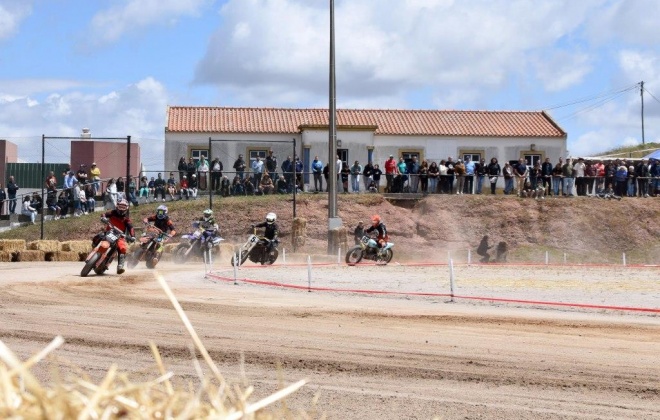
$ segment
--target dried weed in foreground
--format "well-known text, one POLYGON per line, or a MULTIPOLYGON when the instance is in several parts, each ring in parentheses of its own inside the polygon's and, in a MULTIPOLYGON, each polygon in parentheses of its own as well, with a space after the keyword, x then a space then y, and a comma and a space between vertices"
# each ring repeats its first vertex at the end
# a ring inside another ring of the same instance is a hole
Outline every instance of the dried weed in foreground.
POLYGON ((195 345, 215 376, 210 380, 200 375, 201 386, 197 389, 175 389, 170 381, 173 375, 165 369, 159 351, 154 343, 149 343, 158 368, 155 379, 142 383, 131 383, 128 374, 118 372, 115 364, 111 367, 100 384, 94 384, 82 378, 76 378, 70 383, 57 383, 49 388, 43 386, 31 373, 31 368, 64 343, 64 339, 58 336, 40 352, 26 361, 21 361, 0 339, 0 418, 50 418, 54 419, 75 418, 80 420, 93 419, 135 418, 158 419, 192 419, 203 418, 238 419, 309 418, 307 413, 293 414, 286 409, 286 405, 279 409, 265 410, 270 406, 301 388, 307 381, 301 380, 255 403, 248 403, 253 387, 242 390, 237 386, 230 387, 219 372, 172 292, 161 276, 157 274, 157 279, 174 306, 192 338, 195 345))

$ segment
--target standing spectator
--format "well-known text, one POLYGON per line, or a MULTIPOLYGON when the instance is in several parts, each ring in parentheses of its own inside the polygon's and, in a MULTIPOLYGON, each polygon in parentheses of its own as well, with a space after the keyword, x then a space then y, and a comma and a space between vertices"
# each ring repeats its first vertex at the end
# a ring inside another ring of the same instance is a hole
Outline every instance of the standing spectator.
POLYGON ((48 209, 48 210, 52 211, 54 220, 58 220, 59 219, 61 214, 60 212, 60 208, 57 204, 57 194, 56 190, 51 190, 47 192, 46 205, 48 209))
MULTIPOLYGON (((595 181, 596 186, 601 185, 599 184, 604 183, 605 171, 605 166, 602 160, 598 160, 594 165, 595 169, 596 183, 595 181)), ((605 188, 604 184, 603 186, 603 190, 605 188)))
POLYGON ((137 186, 135 180, 136 179, 129 175, 129 177, 127 183, 127 191, 128 201, 135 206, 138 206, 139 204, 136 194, 137 192, 137 186))
POLYGON ((70 199, 72 198, 73 190, 74 185, 78 182, 73 171, 68 171, 64 178, 64 184, 63 186, 70 199))
POLYGON ((358 160, 357 159, 350 168, 351 182, 351 186, 353 193, 360 193, 360 180, 359 178, 361 174, 363 169, 358 160))
POLYGON ((615 174, 615 183, 616 181, 615 192, 616 196, 622 197, 626 195, 626 189, 627 177, 628 173, 627 169, 623 163, 620 163, 615 174))
POLYGON ((454 169, 455 163, 450 155, 445 163, 446 168, 447 167, 445 179, 446 179, 445 186, 447 194, 453 194, 454 173, 455 173, 454 169))
MULTIPOLYGON (((154 190, 155 188, 154 196, 155 200, 158 200, 158 196, 160 195, 163 202, 165 201, 166 189, 166 182, 162 177, 162 173, 158 173, 157 176, 156 180, 154 182, 154 190)), ((195 175, 194 172, 193 175, 195 175)))
MULTIPOLYGON (((105 193, 105 206, 107 210, 115 210, 118 200, 117 187, 114 178, 111 178, 108 182, 105 193)), ((65 192, 59 195, 61 199, 65 192)), ((66 202, 68 209, 68 201, 67 204, 66 202)))
POLYGON ((628 166, 627 185, 627 192, 626 196, 629 197, 635 197, 636 195, 636 182, 635 169, 633 165, 628 166))
POLYGON ((348 193, 349 189, 348 181, 349 181, 350 170, 349 166, 346 161, 342 163, 342 168, 340 172, 341 182, 341 184, 343 188, 343 193, 348 193))
POLYGON ((532 189, 536 190, 537 186, 542 184, 542 182, 541 167, 540 162, 537 161, 529 171, 529 178, 532 189))
POLYGON ((651 181, 649 187, 651 196, 656 197, 660 189, 660 162, 656 159, 651 159, 651 164, 649 168, 649 176, 651 177, 651 181))
POLYGON ((447 169, 446 162, 443 158, 438 165, 439 172, 438 181, 438 192, 441 193, 446 193, 447 185, 447 169))
POLYGON ((353 232, 354 242, 356 245, 360 243, 362 238, 365 234, 364 229, 364 223, 361 221, 359 221, 353 232))
POLYGON ((99 191, 101 187, 101 172, 96 163, 94 162, 93 162, 90 167, 88 179, 91 179, 93 187, 93 192, 94 196, 97 196, 99 191))
POLYGON ((83 184, 82 185, 86 184, 88 180, 88 176, 86 166, 85 164, 81 164, 76 174, 76 177, 79 183, 83 184))
POLYGON ((496 187, 498 179, 501 174, 501 168, 498 162, 497 158, 493 157, 490 161, 487 171, 490 183, 491 192, 492 196, 496 194, 496 187))
POLYGON ((125 183, 123 177, 119 177, 116 181, 117 198, 117 202, 118 201, 125 198, 125 183))
POLYGON ((179 188, 180 199, 183 199, 184 195, 186 200, 189 200, 190 195, 189 188, 188 180, 186 175, 183 175, 183 176, 180 182, 180 190, 179 188))
POLYGON ((10 176, 9 181, 7 185, 7 194, 9 206, 9 214, 16 214, 16 204, 17 206, 16 197, 19 187, 15 181, 14 176, 10 176))
POLYGON ((182 156, 179 161, 178 164, 177 168, 179 172, 179 181, 180 183, 183 179, 184 175, 186 175, 187 169, 187 164, 185 160, 185 157, 182 156))
POLYGON ((340 184, 341 178, 341 172, 343 169, 345 162, 342 162, 339 155, 337 155, 337 159, 335 163, 337 174, 337 190, 340 192, 343 184, 341 182, 340 184))
POLYGON ((552 171, 553 187, 553 191, 555 197, 563 195, 563 166, 560 160, 555 166, 552 171))
POLYGON ((643 159, 638 165, 635 169, 638 182, 638 193, 639 197, 649 198, 648 187, 649 175, 650 173, 647 159, 643 159))
POLYGON ((0 182, 0 215, 4 215, 5 214, 4 209, 4 204, 7 198, 7 195, 4 188, 0 182))
POLYGON ((54 176, 54 171, 50 171, 45 181, 45 187, 47 191, 55 191, 57 188, 57 183, 55 175, 54 176))
POLYGON ((429 193, 437 193, 438 185, 438 181, 440 170, 436 162, 435 161, 430 164, 428 169, 429 189, 429 193))
POLYGON ((301 159, 297 156, 295 156, 295 171, 296 185, 300 192, 304 191, 304 184, 303 177, 304 169, 304 165, 301 159))
POLYGON ((233 169, 235 170, 236 174, 240 179, 242 181, 244 177, 244 173, 246 168, 246 165, 242 154, 239 154, 238 158, 235 161, 233 165, 233 169))
POLYGON ((421 165, 419 169, 419 178, 421 186, 421 190, 423 194, 427 194, 428 192, 428 162, 425 160, 423 160, 421 165))
POLYGON ((187 164, 187 176, 189 180, 191 179, 193 174, 195 174, 197 170, 197 166, 195 162, 192 157, 190 157, 187 164))
POLYGON ((476 163, 476 170, 475 170, 477 178, 476 189, 476 194, 482 194, 483 184, 487 174, 487 166, 483 157, 477 165, 476 163))
POLYGON ((587 191, 587 195, 592 196, 590 195, 594 195, 594 183, 596 178, 597 170, 597 164, 587 160, 586 165, 585 174, 587 191))
POLYGON ((386 191, 389 193, 392 189, 394 177, 397 172, 397 165, 393 155, 390 155, 386 161, 384 165, 385 169, 386 181, 386 191))
POLYGON ((404 185, 406 181, 408 181, 409 177, 408 176, 408 167, 403 157, 400 157, 397 166, 398 174, 402 177, 403 183, 402 181, 402 186, 404 185))
POLYGON ((362 173, 365 188, 367 191, 370 184, 373 179, 372 175, 373 169, 373 165, 371 161, 369 161, 364 167, 362 173))
POLYGON ((546 194, 550 194, 552 190, 552 176, 553 166, 548 156, 545 160, 541 166, 541 170, 542 184, 546 190, 546 194))
POLYGON ((273 182, 276 182, 278 178, 277 170, 278 166, 278 162, 276 156, 274 155, 272 150, 268 150, 268 155, 265 160, 266 171, 267 171, 269 175, 273 182))
POLYGON ((472 161, 471 156, 466 156, 465 162, 464 164, 466 172, 465 177, 465 183, 464 192, 468 194, 472 194, 474 190, 473 191, 474 185, 474 178, 476 170, 476 163, 472 161))
POLYGON ((323 163, 319 160, 318 156, 315 156, 311 166, 312 171, 314 180, 314 184, 315 192, 322 192, 323 190, 322 185, 323 163))
POLYGON ((573 191, 574 182, 573 167, 573 162, 570 157, 562 167, 562 172, 564 184, 564 196, 574 196, 573 191))
POLYGON ((512 193, 514 186, 513 182, 514 176, 514 170, 508 161, 506 161, 502 173, 504 178, 505 184, 504 191, 503 191, 506 196, 512 193))
POLYGON ((188 192, 189 190, 189 195, 195 200, 197 199, 198 187, 197 177, 194 173, 189 181, 188 192))
POLYGON ((579 156, 578 160, 573 167, 573 170, 576 182, 576 191, 578 196, 586 196, 586 177, 585 179, 586 171, 586 165, 583 158, 579 156))
POLYGON ((25 195, 22 205, 22 214, 27 216, 30 217, 30 221, 32 225, 36 224, 36 219, 37 211, 31 204, 29 195, 25 195))
POLYGON ((514 173, 516 181, 516 185, 517 195, 521 196, 524 189, 526 180, 529 173, 526 163, 525 159, 520 158, 517 164, 514 169, 514 173))
POLYGON ((221 161, 216 157, 211 164, 211 191, 215 191, 218 192, 220 188, 220 181, 222 177, 223 165, 221 161))
POLYGON ((454 172, 456 179, 457 183, 456 194, 459 195, 463 195, 464 193, 466 174, 466 170, 463 162, 459 159, 454 166, 454 172))
POLYGON ((201 155, 201 157, 197 164, 197 168, 198 178, 199 189, 204 190, 208 190, 208 173, 210 169, 209 163, 204 155, 201 155))
POLYGON ((253 185, 258 187, 261 183, 261 179, 263 175, 264 165, 259 156, 257 156, 254 161, 253 161, 251 166, 253 171, 253 180, 254 178, 253 185))
POLYGON ((416 156, 413 156, 411 160, 407 162, 406 169, 409 179, 409 192, 413 193, 417 193, 419 181, 419 170, 420 166, 416 156))
POLYGON ((380 191, 380 182, 382 174, 382 172, 378 164, 375 164, 373 169, 372 172, 372 176, 376 192, 380 191))
POLYGON ((285 179, 289 188, 293 185, 293 162, 291 158, 291 156, 287 156, 287 159, 282 163, 281 167, 282 173, 283 171, 283 176, 285 179))
POLYGON ((171 201, 175 201, 175 194, 177 194, 176 187, 176 181, 173 173, 170 173, 170 176, 167 181, 167 192, 170 196, 171 201))

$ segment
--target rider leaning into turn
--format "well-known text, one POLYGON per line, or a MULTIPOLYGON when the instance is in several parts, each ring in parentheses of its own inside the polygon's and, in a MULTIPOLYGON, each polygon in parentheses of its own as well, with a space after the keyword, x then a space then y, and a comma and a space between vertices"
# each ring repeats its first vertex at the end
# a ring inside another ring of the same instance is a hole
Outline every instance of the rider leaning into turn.
MULTIPOLYGON (((153 222, 154 226, 171 237, 175 236, 176 233, 174 225, 170 218, 169 218, 167 206, 163 205, 159 205, 156 211, 156 214, 151 216, 144 219, 143 220, 144 223, 148 223, 153 222)), ((163 245, 161 241, 158 247, 158 253, 161 254, 163 245)))
POLYGON ((216 222, 211 209, 205 209, 202 217, 198 219, 198 225, 200 230, 202 230, 203 240, 206 241, 209 237, 214 235, 218 232, 219 228, 218 224, 216 222))
POLYGON ((381 221, 380 216, 376 214, 372 216, 371 220, 372 222, 372 226, 365 230, 366 233, 370 233, 376 230, 378 234, 377 241, 378 246, 381 250, 380 252, 382 253, 385 246, 389 240, 389 239, 385 225, 381 221))
POLYGON ((276 243, 278 234, 279 232, 279 228, 276 222, 277 217, 275 213, 271 212, 266 215, 265 222, 260 223, 251 225, 254 228, 265 228, 264 237, 269 240, 267 249, 269 253, 273 253, 274 247, 276 243))
MULTIPOLYGON (((129 205, 126 199, 121 199, 117 204, 115 209, 107 212, 101 217, 101 221, 106 224, 110 223, 126 234, 127 240, 131 243, 135 241, 135 232, 131 221, 127 213, 129 205)), ((124 266, 127 249, 126 241, 122 236, 117 242, 117 247, 119 255, 117 269, 117 274, 121 274, 125 271, 124 266)), ((112 228, 108 225, 105 230, 106 232, 111 230, 112 228)))

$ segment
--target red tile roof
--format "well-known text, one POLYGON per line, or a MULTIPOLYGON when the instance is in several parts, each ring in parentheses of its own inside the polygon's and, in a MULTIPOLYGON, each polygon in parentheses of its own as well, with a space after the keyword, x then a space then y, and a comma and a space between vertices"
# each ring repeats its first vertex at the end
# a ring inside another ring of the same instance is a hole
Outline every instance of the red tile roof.
MULTIPOLYGON (((566 133, 543 111, 453 111, 431 110, 395 110, 337 109, 336 124, 338 128, 373 128, 377 135, 473 136, 478 137, 565 137, 566 133)), ((167 132, 202 133, 256 133, 297 134, 305 127, 328 127, 328 109, 250 108, 169 106, 167 113, 167 132)))

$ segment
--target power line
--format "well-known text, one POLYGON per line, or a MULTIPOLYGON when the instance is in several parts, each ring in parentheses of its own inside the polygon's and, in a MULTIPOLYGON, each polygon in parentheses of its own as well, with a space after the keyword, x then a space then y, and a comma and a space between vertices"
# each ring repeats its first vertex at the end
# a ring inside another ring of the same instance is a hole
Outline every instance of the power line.
POLYGON ((615 95, 626 92, 631 90, 636 89, 639 84, 638 83, 633 85, 627 86, 623 88, 612 90, 572 100, 568 102, 548 107, 544 107, 541 109, 547 110, 551 110, 561 108, 578 104, 595 100, 604 97, 615 95))
POLYGON ((644 88, 642 89, 646 92, 654 99, 658 102, 660 103, 660 100, 656 97, 649 91, 647 90, 649 89, 644 88))

